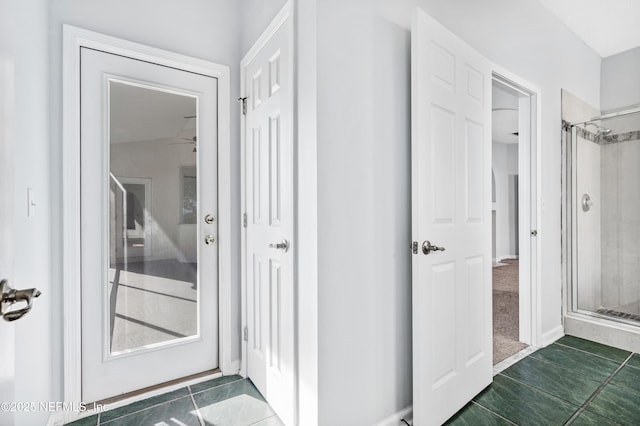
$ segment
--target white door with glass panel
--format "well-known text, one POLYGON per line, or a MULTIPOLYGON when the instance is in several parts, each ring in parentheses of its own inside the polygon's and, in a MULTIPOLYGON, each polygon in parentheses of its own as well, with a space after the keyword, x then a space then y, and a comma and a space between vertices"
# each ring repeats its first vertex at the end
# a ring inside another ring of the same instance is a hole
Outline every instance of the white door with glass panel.
POLYGON ((414 424, 422 426, 442 424, 492 381, 491 218, 491 66, 486 59, 424 12, 418 9, 412 32, 412 210, 413 354, 414 424))
POLYGON ((245 165, 245 198, 247 221, 246 233, 247 345, 247 371, 250 378, 286 425, 293 425, 295 416, 294 362, 294 296, 293 263, 295 248, 292 244, 293 233, 292 80, 291 43, 292 21, 289 15, 254 56, 242 62, 246 100, 244 161, 245 165))
POLYGON ((217 214, 217 79, 87 48, 81 48, 81 236, 82 322, 82 397, 84 401, 95 401, 144 388, 218 367, 218 279, 217 214))

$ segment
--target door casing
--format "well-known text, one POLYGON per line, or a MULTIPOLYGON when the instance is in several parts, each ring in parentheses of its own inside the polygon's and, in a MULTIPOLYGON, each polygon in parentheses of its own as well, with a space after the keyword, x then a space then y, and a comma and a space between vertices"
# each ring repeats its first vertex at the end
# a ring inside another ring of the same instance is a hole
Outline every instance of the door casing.
MULTIPOLYGON (((218 188, 219 300, 219 363, 222 374, 231 374, 237 371, 231 359, 231 158, 230 131, 230 71, 228 66, 190 57, 64 24, 63 29, 63 224, 64 358, 64 402, 81 402, 81 314, 80 208, 80 51, 83 47, 132 58, 216 78, 218 82, 218 188)), ((71 418, 73 413, 65 413, 65 421, 71 418)))
POLYGON ((518 143, 527 150, 519 150, 518 158, 520 175, 519 190, 519 244, 521 261, 519 291, 519 341, 534 346, 545 345, 545 340, 539 333, 541 329, 541 315, 538 277, 540 277, 541 241, 541 203, 540 193, 541 183, 540 154, 541 147, 540 138, 540 117, 541 112, 540 89, 531 83, 509 71, 493 63, 492 68, 492 80, 506 86, 518 92, 523 96, 519 98, 519 116, 520 125, 524 122, 529 131, 525 138, 518 143), (537 236, 529 235, 532 230, 537 230, 537 236))

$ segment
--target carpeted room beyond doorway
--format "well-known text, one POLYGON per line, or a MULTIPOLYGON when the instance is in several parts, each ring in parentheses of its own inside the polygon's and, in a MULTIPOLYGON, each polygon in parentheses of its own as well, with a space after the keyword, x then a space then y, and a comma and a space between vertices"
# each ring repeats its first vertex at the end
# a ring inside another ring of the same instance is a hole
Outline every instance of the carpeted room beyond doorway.
POLYGON ((519 297, 518 293, 519 287, 519 264, 517 259, 509 259, 501 261, 502 266, 496 266, 492 267, 493 283, 493 348, 494 352, 493 357, 493 361, 494 365, 527 347, 527 345, 519 341, 519 297))

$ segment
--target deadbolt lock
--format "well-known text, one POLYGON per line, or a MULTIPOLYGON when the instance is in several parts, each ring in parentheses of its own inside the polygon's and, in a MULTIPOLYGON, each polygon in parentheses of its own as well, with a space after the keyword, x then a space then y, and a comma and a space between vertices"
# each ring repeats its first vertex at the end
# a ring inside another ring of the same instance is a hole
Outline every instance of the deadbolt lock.
POLYGON ((215 221, 215 217, 213 215, 209 214, 207 214, 204 218, 204 222, 207 224, 211 224, 215 221))

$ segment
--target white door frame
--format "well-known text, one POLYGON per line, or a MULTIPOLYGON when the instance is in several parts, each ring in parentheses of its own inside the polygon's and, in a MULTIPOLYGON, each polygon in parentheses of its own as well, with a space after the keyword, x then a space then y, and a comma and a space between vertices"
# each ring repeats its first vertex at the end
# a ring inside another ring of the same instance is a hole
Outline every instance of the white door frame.
POLYGON ((81 309, 80 202, 80 52, 83 47, 132 58, 207 76, 218 79, 218 182, 219 297, 219 367, 223 374, 235 374, 231 358, 231 291, 231 161, 230 130, 230 71, 228 66, 215 63, 163 50, 68 25, 63 25, 63 245, 64 355, 64 402, 76 403, 81 400, 81 309))
POLYGON ((530 263, 530 272, 527 279, 520 279, 519 290, 519 341, 534 346, 543 346, 554 340, 545 337, 540 334, 542 329, 541 323, 542 315, 539 277, 541 277, 541 208, 542 204, 541 193, 541 103, 539 87, 494 63, 492 67, 492 80, 508 87, 518 92, 524 96, 519 99, 519 119, 528 121, 529 134, 526 142, 529 149, 525 151, 520 148, 518 154, 519 170, 525 170, 525 180, 519 183, 520 190, 524 187, 525 191, 519 190, 519 199, 526 199, 524 204, 519 202, 519 239, 520 253, 526 252, 530 263), (537 236, 530 236, 533 230, 537 231, 537 236), (528 248, 521 250, 526 243, 530 243, 528 248))
POLYGON ((126 177, 120 176, 116 179, 122 184, 134 184, 143 185, 145 189, 145 226, 144 230, 145 238, 144 256, 148 258, 152 255, 152 241, 151 232, 148 225, 148 216, 152 214, 152 178, 130 177, 126 177))
MULTIPOLYGON (((243 97, 246 92, 246 68, 288 18, 294 20, 292 1, 288 0, 280 11, 243 58, 241 62, 241 93, 243 97)), ((241 242, 241 320, 243 336, 247 327, 247 293, 246 270, 247 265, 246 256, 247 245, 246 228, 243 224, 241 242)), ((246 116, 241 112, 241 211, 246 213, 246 176, 247 166, 245 161, 246 151, 246 116)), ((243 377, 247 377, 247 340, 243 338, 242 343, 240 373, 243 377)), ((294 245, 297 241, 296 191, 292 192, 294 209, 293 220, 293 233, 291 240, 294 245)), ((294 382, 297 387, 298 379, 298 356, 297 335, 294 335, 294 355, 295 359, 294 382)), ((288 41, 292 44, 290 51, 292 56, 290 74, 293 80, 289 83, 293 86, 295 63, 295 51, 293 47, 293 38, 288 41)), ((297 294, 297 256, 293 256, 293 282, 294 294, 297 294)), ((292 127, 292 157, 295 170, 296 156, 296 137, 292 127)), ((294 125, 295 126, 294 90, 290 90, 294 125)), ((295 322, 298 323, 297 298, 294 297, 295 322)), ((295 186, 295 171, 293 177, 295 186)), ((298 413, 297 406, 294 411, 298 413)), ((294 21, 291 27, 295 27, 294 21)), ((296 397, 296 405, 299 399, 296 397)), ((240 108, 242 109, 242 102, 240 108)))

